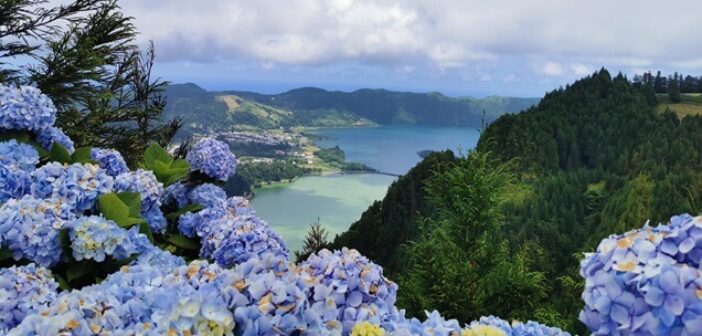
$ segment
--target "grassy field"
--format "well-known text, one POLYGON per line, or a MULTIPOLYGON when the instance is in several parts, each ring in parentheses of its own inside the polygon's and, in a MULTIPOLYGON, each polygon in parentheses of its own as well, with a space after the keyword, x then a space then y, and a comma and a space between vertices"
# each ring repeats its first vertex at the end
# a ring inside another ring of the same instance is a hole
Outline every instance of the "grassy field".
POLYGON ((658 106, 656 106, 656 112, 663 113, 667 109, 674 111, 678 116, 681 119, 688 115, 702 115, 702 94, 683 94, 681 103, 670 103, 667 95, 657 95, 660 102, 658 106))

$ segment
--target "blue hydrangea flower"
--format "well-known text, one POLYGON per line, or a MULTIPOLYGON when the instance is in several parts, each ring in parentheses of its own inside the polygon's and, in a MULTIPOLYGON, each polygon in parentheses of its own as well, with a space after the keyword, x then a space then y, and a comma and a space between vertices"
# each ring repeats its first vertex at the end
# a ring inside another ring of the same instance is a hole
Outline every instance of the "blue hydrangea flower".
POLYGON ((0 163, 0 204, 12 198, 20 198, 24 195, 31 193, 31 175, 26 171, 22 170, 0 163))
POLYGON ((246 261, 250 258, 258 256, 264 253, 272 253, 277 254, 287 259, 288 249, 281 237, 271 229, 269 225, 253 215, 251 211, 242 206, 247 203, 243 203, 237 198, 232 198, 223 205, 219 204, 195 213, 186 213, 179 218, 179 229, 182 234, 192 238, 197 237, 201 238, 202 247, 200 253, 201 257, 213 259, 220 265, 229 266, 246 261))
POLYGON ((134 239, 149 240, 143 235, 135 235, 119 226, 114 222, 98 216, 85 216, 76 219, 69 223, 71 244, 73 257, 78 261, 91 259, 100 262, 104 261, 107 256, 111 256, 117 260, 125 259, 139 252, 138 247, 138 242, 134 239))
POLYGON ((700 262, 702 255, 702 219, 683 215, 673 217, 668 225, 653 227, 645 225, 642 229, 608 237, 600 243, 595 253, 588 254, 581 264, 581 274, 585 279, 585 288, 582 297, 586 305, 579 317, 595 335, 616 334, 645 334, 656 335, 682 333, 695 334, 702 327, 702 277, 699 273, 700 262))
POLYGON ((227 201, 227 196, 225 191, 220 187, 209 183, 205 183, 194 188, 188 193, 188 199, 191 204, 198 204, 204 207, 208 207, 219 206, 225 205, 227 201))
POLYGON ((163 204, 175 204, 179 208, 181 208, 189 203, 188 195, 187 195, 190 189, 186 183, 180 182, 172 184, 165 189, 162 195, 161 200, 163 204))
POLYGON ((233 335, 234 319, 230 307, 232 303, 224 297, 232 298, 226 292, 236 291, 232 286, 233 272, 205 265, 201 266, 196 262, 190 265, 178 267, 172 270, 164 270, 149 265, 125 266, 119 271, 109 276, 100 284, 61 294, 48 309, 27 316, 20 325, 10 331, 11 335, 45 334, 49 335, 65 333, 76 334, 158 335, 177 334, 206 335, 233 335))
POLYGON ((0 142, 0 164, 13 168, 30 172, 36 168, 36 166, 39 162, 39 157, 38 153, 31 145, 20 143, 13 139, 4 142, 0 142))
POLYGON ((146 221, 153 232, 162 233, 166 231, 167 225, 167 221, 162 211, 158 207, 154 207, 146 211, 142 210, 141 215, 146 221))
POLYGON ((47 128, 38 130, 35 132, 37 141, 47 150, 50 150, 54 143, 58 143, 67 149, 69 153, 73 153, 75 150, 74 143, 61 129, 54 127, 49 127, 47 128))
POLYGON ((26 259, 30 260, 41 266, 50 267, 56 264, 60 259, 62 253, 59 234, 60 230, 66 226, 66 221, 72 219, 66 217, 67 212, 62 209, 64 205, 60 199, 36 199, 30 196, 25 196, 20 199, 10 199, 0 207, 0 239, 6 247, 10 249, 15 260, 26 259))
POLYGON ((203 184, 191 189, 186 183, 178 182, 167 187, 162 197, 162 202, 166 204, 173 203, 180 208, 188 204, 198 204, 206 208, 217 206, 222 206, 226 205, 227 199, 226 193, 221 187, 208 183, 203 184))
POLYGON ((160 210, 161 202, 161 195, 163 191, 162 183, 158 182, 154 174, 150 171, 139 169, 118 175, 115 179, 115 190, 118 192, 126 191, 133 192, 138 192, 141 196, 141 214, 147 221, 152 230, 158 232, 162 232, 166 226, 166 220, 160 210))
POLYGON ((105 170, 107 174, 114 177, 121 174, 127 173, 129 170, 125 161, 122 156, 118 151, 109 149, 91 148, 91 158, 98 163, 99 166, 105 170))
POLYGON ((236 157, 231 152, 228 146, 224 143, 211 138, 203 138, 191 149, 186 158, 190 165, 192 171, 198 171, 210 177, 218 180, 225 181, 234 174, 237 166, 236 157))
POLYGON ((0 85, 0 128, 18 130, 24 130, 35 131, 47 128, 53 125, 56 119, 56 109, 52 101, 38 89, 30 86, 13 87, 0 85))
POLYGON ((50 271, 31 263, 25 266, 13 266, 9 268, 0 269, 0 313, 0 334, 6 334, 8 330, 19 324, 28 315, 41 312, 48 308, 48 305, 56 299, 58 285, 53 279, 50 271))
POLYGON ((372 263, 357 251, 344 248, 340 251, 331 252, 325 249, 311 256, 297 267, 298 276, 304 283, 308 284, 307 293, 312 309, 322 316, 324 323, 330 325, 340 324, 344 334, 350 333, 353 326, 362 321, 368 321, 374 324, 379 324, 385 320, 394 318, 399 314, 394 306, 398 286, 383 276, 381 267, 372 263))
POLYGON ((113 191, 114 180, 111 176, 107 175, 104 169, 92 164, 74 164, 66 166, 57 162, 53 162, 45 165, 36 170, 32 174, 33 186, 33 193, 35 197, 42 198, 55 198, 59 199, 69 207, 79 213, 94 208, 99 195, 111 192, 113 191))

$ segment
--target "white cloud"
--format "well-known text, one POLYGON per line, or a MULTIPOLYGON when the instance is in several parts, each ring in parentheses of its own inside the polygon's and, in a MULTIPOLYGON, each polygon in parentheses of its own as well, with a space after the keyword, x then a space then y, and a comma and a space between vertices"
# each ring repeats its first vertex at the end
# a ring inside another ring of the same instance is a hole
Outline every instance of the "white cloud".
POLYGON ((541 73, 548 76, 562 76, 564 71, 563 70, 562 66, 558 63, 554 62, 546 62, 542 68, 541 73))
POLYGON ((589 66, 580 63, 576 63, 571 65, 571 69, 574 75, 578 77, 582 77, 593 73, 594 69, 589 66))
POLYGON ((287 67, 331 65, 347 63, 385 67, 391 72, 414 74, 423 69, 429 76, 471 71, 472 78, 479 80, 484 71, 475 70, 480 66, 503 71, 490 74, 498 79, 512 73, 527 79, 527 72, 556 77, 583 76, 602 66, 619 69, 680 67, 688 69, 702 69, 702 44, 692 32, 698 30, 702 2, 695 0, 678 0, 674 6, 664 6, 654 1, 626 0, 557 1, 547 0, 435 0, 297 0, 275 1, 223 0, 120 0, 125 12, 135 17, 141 40, 154 39, 161 62, 230 62, 287 67))

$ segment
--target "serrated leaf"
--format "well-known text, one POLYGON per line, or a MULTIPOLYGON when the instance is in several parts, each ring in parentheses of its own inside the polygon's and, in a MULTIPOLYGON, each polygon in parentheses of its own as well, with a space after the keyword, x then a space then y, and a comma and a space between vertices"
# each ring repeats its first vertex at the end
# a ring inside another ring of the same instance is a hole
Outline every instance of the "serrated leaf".
POLYGON ((151 243, 155 242, 154 241, 154 237, 152 232, 148 224, 144 220, 144 222, 139 224, 139 232, 146 235, 151 243))
POLYGON ((128 213, 129 217, 139 217, 141 212, 141 194, 137 192, 121 192, 117 194, 117 195, 120 200, 128 207, 129 211, 128 213))
POLYGON ((156 161, 162 161, 168 168, 174 160, 159 144, 153 143, 146 149, 143 159, 143 163, 148 169, 154 170, 156 161))
POLYGON ((191 239, 183 235, 178 234, 174 234, 167 237, 167 241, 176 246, 180 248, 191 250, 199 250, 200 248, 199 244, 191 239))
POLYGON ((166 217, 169 220, 175 220, 182 215, 188 212, 193 212, 193 213, 203 209, 204 207, 198 204, 189 204, 187 205, 186 205, 182 208, 174 212, 167 214, 166 217))
POLYGON ((80 278, 90 273, 91 269, 87 261, 83 261, 76 263, 72 264, 66 271, 66 279, 68 283, 72 282, 72 281, 80 278))
POLYGON ((65 147, 58 143, 54 142, 49 153, 48 160, 63 163, 71 163, 71 155, 65 147))
POLYGON ((125 220, 129 218, 129 207, 120 199, 116 193, 109 193, 98 196, 98 209, 103 215, 106 219, 116 221, 121 227, 125 221, 125 220))
POLYGON ((90 147, 80 147, 82 148, 77 148, 75 151, 71 156, 71 162, 74 163, 94 163, 95 161, 91 159, 91 154, 92 148, 90 147))

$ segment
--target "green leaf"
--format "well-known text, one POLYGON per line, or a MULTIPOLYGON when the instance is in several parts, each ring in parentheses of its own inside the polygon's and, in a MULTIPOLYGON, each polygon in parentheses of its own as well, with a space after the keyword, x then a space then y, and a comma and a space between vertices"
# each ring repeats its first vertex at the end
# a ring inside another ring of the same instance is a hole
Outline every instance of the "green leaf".
POLYGON ((31 139, 31 134, 27 131, 15 131, 3 130, 2 134, 0 134, 0 141, 2 142, 7 141, 13 139, 21 143, 27 143, 32 140, 31 139))
POLYGON ((38 142, 31 140, 26 143, 30 145, 39 153, 40 158, 49 158, 47 157, 51 154, 42 146, 38 142))
POLYGON ((59 231, 59 235, 62 251, 64 255, 69 257, 72 258, 71 241, 70 242, 69 230, 68 228, 64 228, 59 231))
POLYGON ((65 147, 55 141, 52 146, 48 157, 49 161, 54 161, 62 163, 71 163, 71 155, 65 147))
POLYGON ((161 181, 166 187, 179 181, 183 179, 188 176, 189 170, 189 168, 170 168, 167 172, 163 182, 161 181))
POLYGON ((90 147, 80 147, 82 148, 77 148, 75 151, 71 156, 71 162, 74 163, 94 163, 95 161, 91 159, 91 154, 92 148, 90 147))
POLYGON ((105 218, 109 220, 113 220, 121 226, 129 217, 130 211, 128 206, 120 199, 116 193, 109 193, 98 196, 98 208, 105 218))
POLYGON ((67 269, 66 274, 67 282, 69 283, 86 275, 90 273, 91 269, 90 264, 86 261, 81 261, 83 262, 74 263, 67 269))
POLYGON ((199 244, 191 239, 183 235, 177 234, 169 235, 166 240, 176 246, 180 248, 191 250, 199 250, 200 248, 199 244))
POLYGON ((190 169, 190 165, 189 164, 186 160, 182 159, 176 159, 178 160, 174 160, 170 166, 170 168, 184 168, 188 170, 190 169))
POLYGON ((143 159, 143 163, 148 169, 154 170, 156 161, 162 161, 168 168, 174 160, 159 144, 153 143, 146 149, 143 159))
POLYGON ((203 209, 203 206, 202 206, 198 204, 190 204, 186 205, 177 211, 167 214, 166 217, 169 220, 175 220, 182 215, 188 212, 193 212, 193 213, 203 209))
POLYGON ((142 223, 146 223, 146 222, 143 218, 139 217, 127 217, 129 218, 122 219, 117 223, 122 227, 126 228, 130 228, 134 225, 140 224, 142 223))
POLYGON ((6 248, 2 248, 4 249, 0 249, 0 261, 6 260, 12 257, 12 251, 6 248))
POLYGON ((141 212, 141 197, 140 193, 136 192, 122 192, 117 194, 118 198, 127 206, 129 210, 128 215, 131 217, 139 217, 141 212))
POLYGON ((53 276, 55 280, 61 289, 67 291, 71 290, 71 287, 70 287, 65 279, 56 273, 53 273, 53 276))
POLYGON ((151 242, 153 243, 154 241, 154 237, 152 232, 148 224, 144 220, 144 222, 139 224, 139 232, 146 235, 150 241, 151 242))

